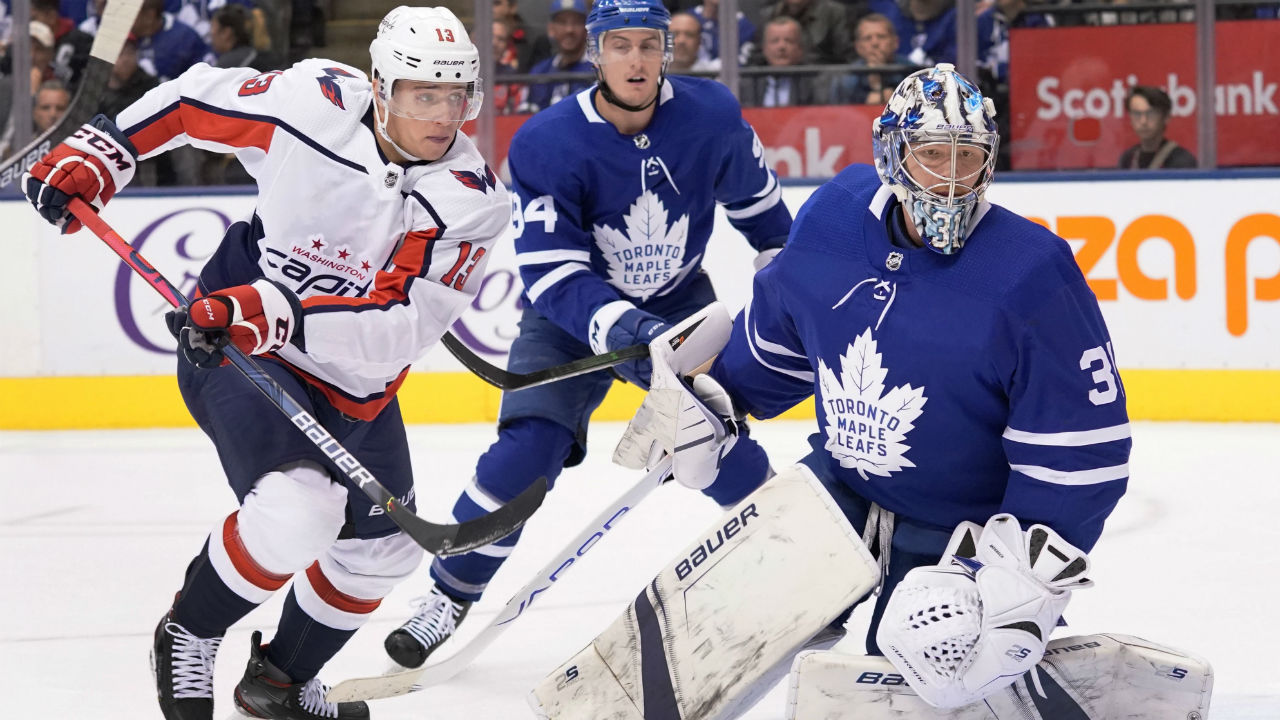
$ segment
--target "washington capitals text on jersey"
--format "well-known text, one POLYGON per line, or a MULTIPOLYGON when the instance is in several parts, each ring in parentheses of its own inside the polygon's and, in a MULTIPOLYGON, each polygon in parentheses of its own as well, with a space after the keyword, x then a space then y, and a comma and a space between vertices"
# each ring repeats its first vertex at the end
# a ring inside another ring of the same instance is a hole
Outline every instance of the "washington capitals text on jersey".
POLYGON ((817 190, 798 214, 786 249, 755 277, 752 303, 736 322, 731 340, 711 371, 743 410, 762 418, 772 417, 812 395, 816 398, 818 429, 804 462, 821 477, 843 483, 884 508, 946 531, 964 520, 982 521, 998 512, 1010 512, 1025 523, 1044 522, 1080 548, 1091 548, 1126 486, 1131 439, 1123 394, 1104 320, 1066 241, 996 205, 981 206, 963 252, 950 256, 892 243, 888 223, 901 208, 871 167, 858 164, 817 190))
POLYGON ((791 215, 783 203, 776 175, 765 161, 762 144, 742 117, 736 99, 718 82, 695 78, 667 77, 652 120, 640 135, 625 136, 600 116, 593 105, 594 86, 530 118, 513 137, 509 157, 512 185, 519 204, 514 208, 517 258, 527 297, 539 312, 578 338, 586 340, 591 314, 608 303, 623 300, 638 304, 679 291, 698 273, 713 225, 715 204, 722 204, 730 221, 758 251, 781 247, 790 226, 791 215), (566 134, 579 141, 564 143, 566 134))

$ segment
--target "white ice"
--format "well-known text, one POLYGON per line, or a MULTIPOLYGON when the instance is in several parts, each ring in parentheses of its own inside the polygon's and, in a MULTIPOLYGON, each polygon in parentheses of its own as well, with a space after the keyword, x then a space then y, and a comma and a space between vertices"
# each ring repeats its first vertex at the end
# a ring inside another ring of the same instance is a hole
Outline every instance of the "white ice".
MULTIPOLYGON (((235 507, 210 443, 196 430, 38 433, 0 433, 0 714, 5 718, 160 718, 147 662, 152 633, 209 529, 235 507)), ((1095 588, 1077 594, 1067 612, 1071 634, 1117 631, 1186 650, 1212 661, 1216 672, 1212 720, 1280 718, 1280 682, 1275 658, 1280 646, 1280 574, 1275 549, 1280 543, 1280 425, 1136 423, 1131 485, 1093 554, 1095 588)), ((538 681, 590 641, 664 564, 717 516, 717 508, 696 493, 670 484, 657 490, 460 676, 444 686, 372 704, 373 718, 497 720, 533 718, 524 697, 538 681)), ((603 423, 592 428, 592 455, 584 465, 566 472, 468 623, 476 628, 635 475, 607 461, 621 425, 603 423)), ((443 519, 478 455, 493 439, 492 426, 421 426, 410 429, 422 514, 443 519)), ((427 587, 423 571, 395 591, 322 675, 330 682, 383 669, 382 637, 406 615, 409 599, 427 587)), ((283 592, 233 627, 222 647, 216 673, 217 718, 232 715, 230 695, 247 659, 249 632, 260 628, 269 639, 276 623, 283 592)), ((754 426, 777 465, 801 456, 812 422, 771 422, 754 426)), ((745 717, 751 720, 781 719, 786 693, 776 689, 745 717)), ((843 647, 858 651, 866 620, 860 612, 843 647)))

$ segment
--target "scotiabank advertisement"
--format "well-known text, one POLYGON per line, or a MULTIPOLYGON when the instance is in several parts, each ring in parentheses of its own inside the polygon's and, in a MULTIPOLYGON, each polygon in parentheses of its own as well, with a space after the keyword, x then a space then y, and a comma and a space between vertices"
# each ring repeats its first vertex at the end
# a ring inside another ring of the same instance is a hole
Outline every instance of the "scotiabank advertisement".
MULTIPOLYGON (((871 125, 880 112, 879 106, 823 106, 780 108, 747 108, 743 110, 744 117, 756 131, 764 146, 766 157, 781 177, 831 178, 851 163, 871 163, 871 125)), ((505 180, 509 180, 506 164, 506 151, 514 134, 530 115, 499 116, 495 120, 494 160, 491 164, 505 180)))
MULTIPOLYGON (((1173 108, 1166 135, 1197 155, 1197 87, 1195 27, 1189 23, 1172 24, 1012 30, 1010 46, 1010 95, 1012 161, 1014 169, 1116 168, 1122 151, 1137 143, 1125 107, 1126 94, 1134 84, 1159 86, 1169 94, 1173 108)), ((1220 166, 1280 165, 1280 24, 1273 20, 1218 22, 1215 27, 1216 56, 1215 101, 1218 162, 1220 166)))

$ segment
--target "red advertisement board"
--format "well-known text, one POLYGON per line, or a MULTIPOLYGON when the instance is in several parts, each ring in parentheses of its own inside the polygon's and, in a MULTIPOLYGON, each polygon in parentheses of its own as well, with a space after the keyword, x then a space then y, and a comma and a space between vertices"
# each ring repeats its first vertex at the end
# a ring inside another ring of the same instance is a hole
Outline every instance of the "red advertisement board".
MULTIPOLYGON (((1124 99, 1129 88, 1136 84, 1160 86, 1168 92, 1174 105, 1166 136, 1197 154, 1195 32, 1194 24, 1176 24, 1012 30, 1010 43, 1011 135, 1013 168, 1023 169, 1115 168, 1124 149, 1138 142, 1128 122, 1124 99)), ((1273 20, 1217 22, 1215 96, 1219 166, 1280 165, 1280 22, 1273 20)))
MULTIPOLYGON (((815 106, 784 108, 747 108, 742 113, 760 137, 770 161, 781 177, 832 177, 850 163, 871 163, 870 125, 881 109, 876 106, 815 106)), ((490 159, 492 166, 505 168, 507 148, 513 135, 528 116, 498 116, 495 123, 495 157, 490 159)), ((475 133, 470 123, 465 129, 470 133, 475 133)))

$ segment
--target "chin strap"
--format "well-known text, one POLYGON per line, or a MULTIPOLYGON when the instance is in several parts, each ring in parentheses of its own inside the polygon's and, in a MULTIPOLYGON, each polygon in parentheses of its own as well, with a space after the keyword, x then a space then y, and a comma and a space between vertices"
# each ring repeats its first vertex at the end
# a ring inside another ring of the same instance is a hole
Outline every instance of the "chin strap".
POLYGON ((656 103, 661 94, 662 87, 665 80, 665 76, 661 76, 657 87, 657 91, 652 99, 648 102, 642 105, 634 105, 628 104, 620 100, 608 86, 598 68, 597 69, 597 83, 602 97, 609 103, 630 112, 639 112, 647 109, 656 103))

